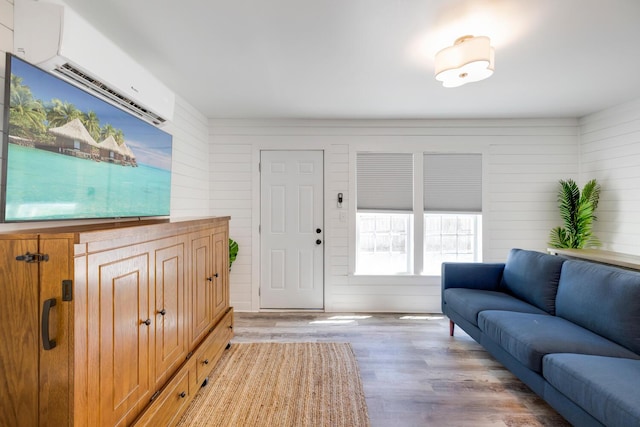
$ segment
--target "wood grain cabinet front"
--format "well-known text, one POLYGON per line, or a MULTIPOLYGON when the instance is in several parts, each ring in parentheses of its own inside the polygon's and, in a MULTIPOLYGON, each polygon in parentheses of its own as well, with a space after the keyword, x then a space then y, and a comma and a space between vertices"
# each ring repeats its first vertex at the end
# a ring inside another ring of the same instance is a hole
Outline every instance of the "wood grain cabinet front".
POLYGON ((210 234, 206 233, 195 233, 189 236, 191 251, 191 259, 192 321, 190 348, 194 348, 203 338, 208 332, 210 328, 213 316, 212 296, 213 289, 212 285, 213 279, 212 264, 213 254, 210 234))
POLYGON ((151 317, 150 306, 151 283, 149 245, 135 245, 127 248, 125 257, 121 248, 88 255, 88 282, 90 307, 88 326, 96 331, 90 335, 88 352, 99 356, 97 369, 89 369, 89 400, 100 401, 100 410, 89 412, 89 425, 110 426, 114 425, 123 426, 128 425, 149 400, 152 394, 151 379, 153 330, 156 319, 151 317))
POLYGON ((224 314, 229 305, 228 277, 229 273, 228 248, 228 227, 215 227, 200 233, 195 233, 190 236, 192 260, 191 270, 193 273, 191 287, 193 291, 192 298, 192 313, 193 319, 190 349, 194 349, 203 339, 224 314))
POLYGON ((186 238, 182 236, 176 240, 168 239, 164 241, 154 249, 154 288, 155 298, 153 312, 155 319, 155 376, 155 389, 159 388, 185 359, 188 352, 188 290, 185 272, 186 238))
POLYGON ((233 310, 229 308, 225 315, 214 329, 202 343, 199 347, 195 354, 196 362, 196 369, 195 384, 202 384, 207 377, 211 372, 220 358, 222 353, 229 343, 233 335, 232 327, 233 315, 233 310))
POLYGON ((187 408, 195 394, 193 387, 190 388, 191 379, 194 375, 193 369, 184 369, 173 379, 167 383, 166 387, 161 395, 150 405, 149 409, 136 423, 136 427, 149 426, 149 427, 170 426, 177 424, 181 416, 187 408))
POLYGON ((3 279, 0 295, 6 309, 0 311, 0 382, 5 398, 0 399, 0 426, 130 426, 144 418, 173 421, 193 397, 190 388, 197 375, 194 354, 210 335, 218 334, 220 319, 228 310, 228 261, 222 238, 228 235, 228 217, 180 221, 145 220, 116 224, 101 224, 52 228, 0 234, 0 274, 3 279), (224 268, 219 281, 214 283, 214 274, 224 268))
POLYGON ((0 426, 25 427, 44 425, 64 425, 68 422, 70 409, 70 367, 67 361, 70 349, 70 303, 62 299, 62 279, 70 278, 71 254, 70 240, 64 239, 41 240, 37 234, 0 235, 0 300, 4 304, 0 314, 0 388, 3 396, 0 400, 0 426), (60 255, 45 262, 42 254, 57 251, 60 255))
POLYGON ((213 248, 213 273, 214 280, 212 281, 213 291, 213 321, 215 322, 222 317, 229 306, 229 289, 228 285, 229 267, 229 238, 228 229, 223 227, 215 228, 212 236, 213 248))

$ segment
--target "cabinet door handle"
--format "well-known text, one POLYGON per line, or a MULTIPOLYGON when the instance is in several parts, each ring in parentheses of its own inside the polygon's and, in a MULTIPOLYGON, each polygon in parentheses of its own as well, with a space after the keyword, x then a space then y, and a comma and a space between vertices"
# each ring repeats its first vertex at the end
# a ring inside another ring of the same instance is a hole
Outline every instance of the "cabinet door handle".
POLYGON ((43 346, 44 350, 50 350, 56 347, 56 341, 49 338, 49 326, 50 314, 51 308, 56 305, 56 299, 52 298, 44 301, 42 312, 42 316, 41 329, 43 346))
POLYGON ((147 320, 140 322, 143 324, 147 326, 150 326, 151 324, 151 320, 149 319, 145 319, 147 320))
POLYGON ((166 315, 166 309, 163 308, 163 309, 158 312, 159 314, 163 316, 166 315))
POLYGON ((219 275, 220 274, 216 273, 215 272, 214 277, 218 278, 216 277, 219 277, 219 275))
POLYGON ((203 362, 204 365, 208 365, 209 364, 209 360, 207 359, 206 358, 203 362))
POLYGON ((207 279, 206 280, 210 282, 214 281, 213 280, 213 277, 207 277, 207 279))
POLYGON ((184 391, 182 391, 179 395, 180 398, 185 398, 186 396, 186 392, 184 391))

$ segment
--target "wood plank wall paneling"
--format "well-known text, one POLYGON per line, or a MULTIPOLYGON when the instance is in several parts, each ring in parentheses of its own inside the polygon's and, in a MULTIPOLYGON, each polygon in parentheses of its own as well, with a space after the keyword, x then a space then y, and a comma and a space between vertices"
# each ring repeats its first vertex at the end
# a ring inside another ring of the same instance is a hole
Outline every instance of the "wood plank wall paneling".
POLYGON ((209 173, 209 159, 208 124, 206 118, 181 97, 177 94, 174 119, 167 129, 173 136, 172 180, 171 217, 197 217, 211 215, 209 199, 210 192, 209 173))
MULTIPOLYGON (((3 111, 5 94, 4 95, 5 79, 6 53, 13 50, 13 28, 14 23, 13 14, 13 0, 0 0, 0 111, 3 111)), ((2 134, 5 129, 4 118, 4 114, 0 114, 0 129, 2 134)), ((4 142, 4 138, 0 138, 0 157, 3 151, 1 146, 4 142)), ((0 160, 0 175, 2 172, 2 163, 0 160)))
POLYGON ((231 272, 231 303, 240 311, 259 310, 258 285, 259 259, 253 255, 258 247, 259 197, 259 176, 257 165, 260 149, 322 149, 325 153, 325 310, 330 311, 387 311, 436 312, 440 310, 440 285, 438 277, 364 277, 351 275, 355 250, 353 201, 350 193, 355 187, 355 153, 362 149, 388 151, 397 150, 479 152, 484 153, 484 261, 503 261, 512 246, 545 251, 549 230, 560 222, 556 206, 557 181, 564 178, 579 179, 579 138, 578 121, 569 119, 547 120, 522 120, 322 121, 259 122, 236 120, 210 120, 211 166, 211 201, 213 214, 231 215, 230 235, 240 243, 239 257, 231 272), (342 209, 337 209, 336 196, 341 191, 345 198, 342 209))
POLYGON ((210 175, 210 193, 211 211, 214 216, 231 216, 229 237, 237 242, 239 246, 238 256, 232 266, 229 279, 232 304, 237 301, 241 303, 240 310, 250 310, 250 302, 253 298, 251 285, 252 281, 252 212, 252 167, 257 172, 258 165, 252 159, 252 145, 244 143, 211 144, 209 162, 211 166, 210 175), (225 158, 224 162, 218 161, 225 158), (242 302, 248 302, 249 306, 242 302))
POLYGON ((581 159, 580 184, 594 178, 603 186, 597 213, 598 220, 594 228, 595 234, 601 241, 604 249, 625 253, 640 255, 640 177, 640 100, 636 100, 585 117, 580 120, 581 138, 580 153, 581 159))

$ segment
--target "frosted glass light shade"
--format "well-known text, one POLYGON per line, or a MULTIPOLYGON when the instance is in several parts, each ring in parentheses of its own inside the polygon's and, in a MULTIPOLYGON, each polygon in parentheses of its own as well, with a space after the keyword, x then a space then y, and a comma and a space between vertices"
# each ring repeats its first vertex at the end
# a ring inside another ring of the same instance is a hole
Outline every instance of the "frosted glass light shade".
POLYGON ((438 52, 435 57, 435 76, 436 80, 441 81, 444 87, 457 87, 467 83, 479 81, 490 77, 494 71, 494 64, 495 52, 494 48, 490 46, 490 38, 483 36, 474 37, 472 36, 464 36, 456 40, 453 46, 448 47, 438 52))

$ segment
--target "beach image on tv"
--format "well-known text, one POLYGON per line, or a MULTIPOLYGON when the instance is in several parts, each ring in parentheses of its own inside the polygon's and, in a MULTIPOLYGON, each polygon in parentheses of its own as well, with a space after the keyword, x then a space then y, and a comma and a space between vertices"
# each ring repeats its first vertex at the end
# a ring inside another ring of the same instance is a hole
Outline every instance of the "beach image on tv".
POLYGON ((170 205, 172 137, 154 126, 94 96, 15 57, 11 57, 10 70, 8 138, 6 140, 5 221, 22 221, 91 218, 109 218, 169 215, 170 205))

